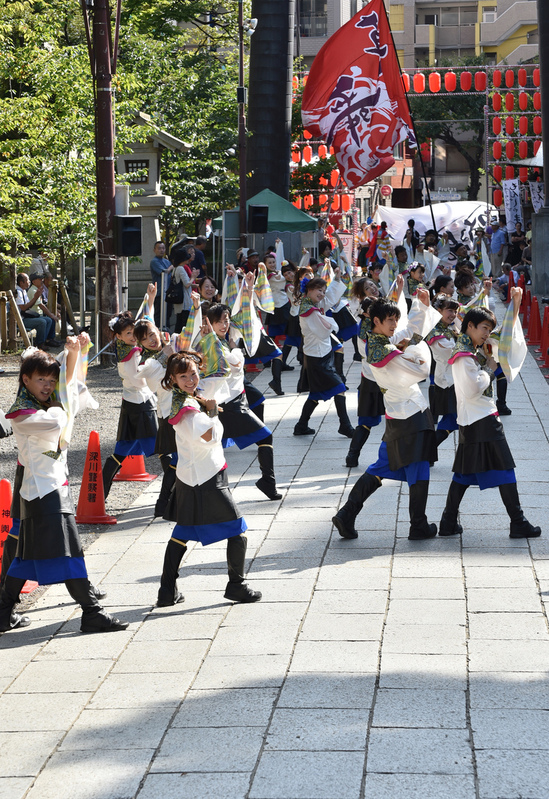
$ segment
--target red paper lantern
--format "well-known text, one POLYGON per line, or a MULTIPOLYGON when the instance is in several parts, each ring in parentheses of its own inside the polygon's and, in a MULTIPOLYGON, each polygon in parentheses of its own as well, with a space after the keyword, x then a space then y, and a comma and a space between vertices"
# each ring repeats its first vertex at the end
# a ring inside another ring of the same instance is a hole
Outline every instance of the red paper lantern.
POLYGON ((305 139, 309 140, 312 138, 312 134, 307 130, 305 129, 303 133, 305 139))
POLYGON ((492 127, 494 135, 496 135, 496 136, 500 134, 502 129, 502 122, 500 117, 493 117, 492 123, 492 127))
POLYGON ((293 162, 297 164, 299 163, 301 159, 301 155, 299 150, 292 150, 291 157, 293 162))
POLYGON ((534 142, 534 154, 538 154, 537 153, 542 143, 540 140, 534 142))
POLYGON ((440 73, 436 72, 431 72, 429 75, 429 88, 431 92, 436 93, 440 91, 441 87, 441 78, 440 73))
POLYGON ((339 171, 337 170, 332 170, 330 178, 331 185, 334 187, 337 185, 339 178, 339 171))
POLYGON ((499 165, 495 165, 493 168, 493 175, 494 179, 497 183, 501 183, 502 178, 503 174, 502 167, 499 165))
POLYGON ((413 78, 413 84, 414 92, 421 93, 425 91, 425 75, 422 73, 416 73, 413 78))
POLYGON ((511 136, 514 132, 514 118, 511 116, 507 116, 505 122, 505 129, 507 134, 511 136))
POLYGON ((505 105, 507 110, 509 111, 513 111, 514 109, 514 95, 511 93, 507 93, 505 99, 505 105))
POLYGON ((446 91, 451 92, 455 91, 457 84, 457 77, 455 73, 451 71, 447 71, 444 78, 444 83, 446 91))
POLYGON ((518 82, 520 86, 526 86, 527 78, 527 73, 525 69, 521 67, 518 71, 518 82))
POLYGON ((326 158, 328 153, 328 150, 326 145, 319 145, 318 150, 318 154, 319 158, 326 158))
POLYGON ((339 195, 335 195, 332 202, 331 207, 331 211, 335 211, 339 210, 340 206, 340 197, 339 195))
POLYGON ((501 94, 496 92, 493 96, 492 99, 492 103, 494 111, 498 112, 501 110, 502 106, 502 96, 501 94))
POLYGON ((521 111, 526 111, 528 107, 528 97, 527 93, 523 92, 519 93, 518 101, 519 107, 521 111))
POLYGON ((487 76, 485 72, 481 71, 475 73, 474 79, 475 91, 485 91, 487 83, 487 76))
POLYGON ((513 167, 511 166, 506 166, 505 171, 505 178, 506 180, 510 180, 514 179, 515 175, 515 171, 513 167))
POLYGON ((320 194, 319 199, 319 203, 321 207, 324 206, 325 206, 329 199, 327 194, 320 194))
POLYGON ((502 156, 502 145, 500 141, 495 141, 493 144, 493 156, 495 160, 500 160, 502 156))
POLYGON ((498 207, 502 206, 503 198, 503 194, 501 190, 499 189, 495 189, 493 193, 493 204, 498 207))
POLYGON ((310 145, 306 145, 303 149, 303 160, 308 164, 311 160, 313 155, 313 151, 311 146, 310 145))
POLYGON ((514 158, 515 154, 515 146, 513 141, 509 141, 506 143, 505 150, 506 156, 508 160, 512 160, 514 158))
POLYGON ((519 129, 520 135, 525 136, 527 135, 528 131, 528 118, 524 116, 521 116, 519 120, 519 129))
POLYGON ((518 146, 519 158, 522 159, 526 159, 528 156, 528 142, 523 140, 520 140, 518 146))
POLYGON ((351 199, 350 195, 342 195, 341 200, 341 205, 343 212, 347 212, 350 210, 351 204, 351 199))
POLYGON ((308 73, 305 73, 302 79, 303 86, 305 86, 307 84, 308 80, 308 73))
POLYGON ((460 86, 462 91, 467 92, 471 90, 472 84, 472 73, 468 71, 463 71, 460 76, 460 86))
POLYGON ((304 196, 303 201, 304 208, 307 209, 313 205, 314 199, 312 194, 310 194, 304 196))
POLYGON ((299 81, 298 77, 294 75, 292 79, 292 87, 294 91, 297 91, 299 85, 299 81))
POLYGON ((542 118, 539 116, 535 116, 533 119, 533 130, 534 134, 538 136, 541 135, 542 131, 542 118))
POLYGON ((493 79, 492 77, 493 85, 495 88, 499 88, 501 86, 502 80, 502 75, 501 70, 497 69, 493 71, 493 79))
POLYGON ((298 209, 301 209, 302 203, 302 201, 300 197, 297 197, 293 202, 292 204, 298 209))
POLYGON ((505 73, 505 84, 507 88, 511 88, 513 87, 515 78, 514 71, 510 69, 508 69, 505 73))
POLYGON ((405 91, 408 92, 410 91, 410 76, 406 73, 402 73, 402 75, 401 75, 404 88, 405 91))
POLYGON ((541 111, 541 96, 540 92, 535 92, 533 96, 533 101, 534 109, 539 111, 540 109, 541 111))
POLYGON ((522 167, 520 168, 519 169, 519 177, 520 181, 524 183, 527 182, 528 178, 528 170, 526 167, 522 167))
POLYGON ((540 85, 540 72, 539 68, 536 67, 533 72, 533 80, 534 86, 539 87, 540 85))

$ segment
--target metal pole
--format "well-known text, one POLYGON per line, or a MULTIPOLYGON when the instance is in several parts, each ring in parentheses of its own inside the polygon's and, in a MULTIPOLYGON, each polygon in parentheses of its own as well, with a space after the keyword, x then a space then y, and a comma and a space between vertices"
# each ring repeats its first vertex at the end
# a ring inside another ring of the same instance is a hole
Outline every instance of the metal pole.
POLYGON ((166 319, 166 313, 165 290, 165 280, 166 274, 163 270, 160 277, 160 317, 159 322, 160 330, 164 330, 166 319))
POLYGON ((239 157, 239 224, 240 244, 243 248, 247 246, 247 222, 246 203, 247 199, 246 192, 246 164, 247 154, 246 131, 246 89, 244 85, 244 41, 243 18, 243 0, 239 0, 238 9, 239 49, 239 85, 237 90, 238 112, 238 135, 239 157))
POLYGON ((81 328, 85 327, 86 299, 86 287, 85 264, 85 256, 79 256, 79 270, 80 284, 79 301, 80 299, 79 308, 80 326, 81 328))

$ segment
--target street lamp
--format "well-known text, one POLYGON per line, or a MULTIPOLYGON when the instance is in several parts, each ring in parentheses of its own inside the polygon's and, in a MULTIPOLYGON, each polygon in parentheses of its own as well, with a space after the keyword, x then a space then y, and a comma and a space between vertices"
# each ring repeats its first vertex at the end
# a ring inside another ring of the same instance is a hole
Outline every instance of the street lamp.
POLYGON ((246 181, 246 112, 247 92, 244 83, 244 35, 251 37, 256 29, 258 21, 256 18, 243 20, 243 0, 239 0, 238 13, 239 43, 239 84, 237 89, 238 115, 239 174, 239 224, 240 244, 243 248, 247 246, 246 181))

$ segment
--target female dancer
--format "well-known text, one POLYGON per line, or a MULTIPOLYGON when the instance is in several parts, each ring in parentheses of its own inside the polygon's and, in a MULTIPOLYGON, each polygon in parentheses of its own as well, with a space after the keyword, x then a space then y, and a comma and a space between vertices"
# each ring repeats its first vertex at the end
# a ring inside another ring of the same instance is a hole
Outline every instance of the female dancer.
POLYGON ((165 518, 176 523, 166 550, 158 597, 158 605, 162 607, 174 605, 185 600, 177 588, 178 571, 188 540, 199 541, 204 545, 227 539, 227 560, 229 580, 223 597, 234 602, 250 603, 261 600, 261 592, 253 591, 244 581, 247 540, 243 534, 247 528, 230 493, 222 443, 223 429, 218 417, 217 403, 214 399, 204 400, 197 392, 202 357, 197 353, 189 351, 174 354, 169 358, 163 383, 165 389, 174 391, 169 423, 174 427, 179 457, 176 472, 176 482, 165 518))
POLYGON ((438 422, 436 433, 437 447, 448 438, 451 432, 458 429, 456 398, 451 367, 448 362, 458 335, 457 330, 453 327, 459 308, 459 303, 444 294, 440 294, 433 302, 433 306, 441 315, 441 319, 425 339, 430 347, 435 364, 434 380, 429 389, 429 401, 435 424, 438 422))

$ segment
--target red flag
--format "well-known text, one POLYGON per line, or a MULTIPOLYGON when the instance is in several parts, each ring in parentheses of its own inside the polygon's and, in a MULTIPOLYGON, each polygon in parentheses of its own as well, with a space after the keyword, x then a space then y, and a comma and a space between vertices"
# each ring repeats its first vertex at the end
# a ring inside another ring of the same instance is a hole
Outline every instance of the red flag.
POLYGON ((383 0, 372 0, 326 42, 316 57, 311 68, 302 101, 302 117, 304 126, 314 135, 322 138, 334 148, 336 160, 347 185, 352 188, 362 185, 382 174, 394 164, 393 148, 407 137, 412 148, 417 146, 401 76, 383 0))

